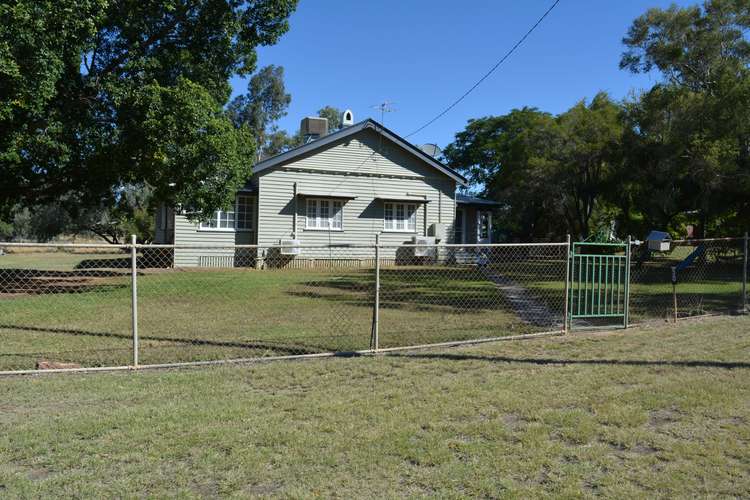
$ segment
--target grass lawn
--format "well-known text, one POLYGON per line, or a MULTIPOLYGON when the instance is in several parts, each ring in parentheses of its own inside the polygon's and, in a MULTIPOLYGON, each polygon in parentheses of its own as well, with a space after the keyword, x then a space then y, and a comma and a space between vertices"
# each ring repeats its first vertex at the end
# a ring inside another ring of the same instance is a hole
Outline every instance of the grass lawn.
MULTIPOLYGON (((368 349, 370 345, 375 272, 371 269, 300 269, 296 270, 212 269, 185 269, 141 269, 138 276, 140 355, 142 364, 368 349)), ((87 366, 126 365, 131 363, 131 291, 127 257, 122 254, 98 255, 43 254, 35 253, 3 256, 0 271, 0 370, 32 368, 39 359, 78 363, 87 366)), ((549 325, 536 325, 521 321, 501 291, 475 268, 463 266, 420 267, 419 266, 384 267, 381 274, 380 347, 388 347, 526 333, 551 329, 549 325)), ((559 290, 543 291, 557 302, 556 316, 562 317, 562 283, 558 281, 559 290)))
POLYGON ((51 375, 0 379, 0 496, 17 497, 265 496, 380 497, 406 496, 557 497, 745 497, 750 486, 750 317, 736 317, 693 321, 632 330, 490 344, 459 349, 418 351, 391 356, 342 358, 168 371, 79 375, 51 375))
MULTIPOLYGON (((154 269, 142 267, 138 274, 140 362, 144 364, 369 349, 374 291, 374 270, 363 268, 275 270, 231 269, 154 269)), ((39 359, 78 363, 84 366, 126 365, 131 363, 131 293, 128 255, 120 253, 79 253, 49 252, 12 254, 0 256, 0 370, 33 368, 39 359)), ((487 271, 508 279, 528 292, 529 308, 541 310, 542 321, 519 313, 519 306, 482 271, 472 266, 406 266, 384 267, 381 273, 380 347, 391 347, 547 331, 561 328, 564 303, 565 261, 548 255, 536 259, 511 253, 497 257, 487 271)), ((738 270, 724 266, 706 271, 700 280, 680 283, 680 312, 684 315, 726 311, 739 302, 738 270)), ((672 293, 662 266, 645 266, 632 285, 632 317, 635 321, 671 316, 672 293)))

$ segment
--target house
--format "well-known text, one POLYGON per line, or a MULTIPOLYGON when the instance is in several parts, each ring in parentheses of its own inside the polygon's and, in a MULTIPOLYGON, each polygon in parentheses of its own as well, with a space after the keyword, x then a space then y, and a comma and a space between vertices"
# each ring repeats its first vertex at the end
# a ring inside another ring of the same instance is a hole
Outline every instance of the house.
POLYGON ((290 244, 300 245, 298 259, 333 257, 332 252, 308 247, 317 245, 329 248, 338 245, 354 245, 345 252, 348 258, 372 257, 372 249, 355 247, 362 244, 371 245, 379 233, 384 255, 395 257, 400 244, 415 242, 415 237, 428 237, 428 242, 447 243, 490 243, 492 239, 492 210, 494 202, 457 194, 457 188, 468 184, 464 177, 441 162, 372 119, 368 119, 328 134, 326 119, 307 118, 302 121, 302 130, 308 140, 304 145, 257 163, 247 184, 238 193, 233 211, 216 211, 212 219, 199 223, 191 222, 183 213, 163 207, 158 211, 156 243, 175 243, 174 266, 207 266, 256 265, 269 257, 267 248, 261 248, 248 259, 238 259, 233 245, 252 244, 267 247, 290 244), (221 249, 198 248, 201 245, 222 245, 221 249))

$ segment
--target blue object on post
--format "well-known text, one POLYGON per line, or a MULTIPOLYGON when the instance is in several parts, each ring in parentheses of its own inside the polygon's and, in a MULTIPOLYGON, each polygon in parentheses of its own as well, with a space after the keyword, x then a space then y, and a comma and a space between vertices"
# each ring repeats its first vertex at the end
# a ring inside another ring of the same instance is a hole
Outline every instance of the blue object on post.
POLYGON ((677 273, 687 268, 694 262, 696 258, 700 256, 704 253, 706 249, 704 244, 701 244, 696 247, 697 248, 681 262, 676 266, 672 267, 672 280, 673 284, 677 284, 677 273))

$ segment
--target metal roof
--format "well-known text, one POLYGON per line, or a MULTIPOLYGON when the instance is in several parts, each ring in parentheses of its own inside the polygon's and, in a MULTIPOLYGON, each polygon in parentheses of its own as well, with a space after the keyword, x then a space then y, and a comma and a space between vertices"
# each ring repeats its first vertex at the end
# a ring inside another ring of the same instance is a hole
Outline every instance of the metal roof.
POLYGON ((341 139, 348 137, 368 128, 372 129, 386 138, 399 145, 431 166, 453 179, 464 187, 468 185, 467 179, 457 172, 424 152, 416 146, 407 141, 374 120, 369 118, 351 126, 343 128, 311 142, 259 162, 253 168, 254 175, 292 160, 300 156, 314 151, 341 139))
POLYGON ((456 193, 456 202, 459 204, 482 205, 483 206, 500 206, 501 203, 494 201, 467 195, 456 193))
POLYGON ((661 231, 652 230, 647 236, 646 239, 648 241, 666 241, 672 239, 669 233, 661 231))

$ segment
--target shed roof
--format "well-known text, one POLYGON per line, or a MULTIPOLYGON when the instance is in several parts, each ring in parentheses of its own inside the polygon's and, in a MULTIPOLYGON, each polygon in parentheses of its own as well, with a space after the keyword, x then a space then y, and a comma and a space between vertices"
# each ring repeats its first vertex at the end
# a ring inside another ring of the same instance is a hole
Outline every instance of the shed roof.
POLYGON ((253 174, 257 174, 297 158, 305 154, 313 152, 341 139, 348 137, 368 128, 372 129, 377 133, 396 144, 434 168, 464 186, 468 185, 467 179, 457 172, 404 139, 371 118, 365 120, 351 126, 343 128, 306 144, 264 160, 256 164, 253 169, 253 174))

